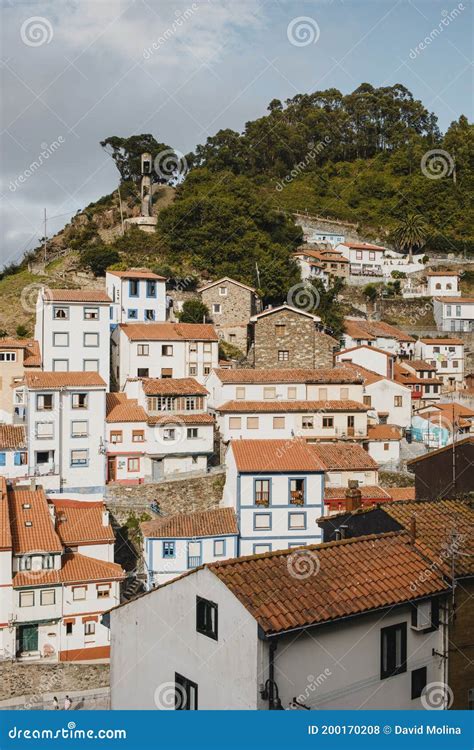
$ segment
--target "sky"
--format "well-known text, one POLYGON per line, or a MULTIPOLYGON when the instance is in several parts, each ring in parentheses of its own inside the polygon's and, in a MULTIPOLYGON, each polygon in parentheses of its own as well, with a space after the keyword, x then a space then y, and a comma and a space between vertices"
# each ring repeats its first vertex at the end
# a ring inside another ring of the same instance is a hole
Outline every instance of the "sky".
POLYGON ((77 211, 118 187, 118 172, 99 142, 107 137, 149 133, 185 154, 224 127, 242 131, 246 122, 264 114, 271 99, 285 100, 297 94, 334 87, 347 94, 364 81, 378 87, 402 83, 436 115, 442 132, 463 113, 472 119, 472 4, 466 0, 372 0, 181 0, 1 0, 1 66, 2 108, 0 128, 1 232, 0 267, 18 260, 43 237, 43 213, 47 209, 49 236, 59 230, 77 211))

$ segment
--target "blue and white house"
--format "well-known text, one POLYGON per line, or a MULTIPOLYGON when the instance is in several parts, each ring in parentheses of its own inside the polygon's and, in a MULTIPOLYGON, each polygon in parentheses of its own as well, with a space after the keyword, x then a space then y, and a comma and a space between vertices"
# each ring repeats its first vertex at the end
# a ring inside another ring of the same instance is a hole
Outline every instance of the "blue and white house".
POLYGON ((0 474, 9 479, 17 479, 27 477, 28 465, 26 435, 25 427, 21 425, 0 425, 0 474))
POLYGON ((224 507, 209 510, 158 518, 141 524, 140 528, 143 536, 143 552, 148 588, 168 582, 185 572, 204 564, 235 557, 239 555, 238 528, 235 513, 231 508, 224 507))
POLYGON ((325 467, 316 453, 305 441, 297 439, 279 440, 242 440, 231 440, 226 456, 227 473, 223 499, 224 505, 235 509, 240 532, 240 555, 257 554, 319 542, 322 536, 316 521, 324 512, 324 477, 325 467))
POLYGON ((166 279, 154 273, 148 269, 119 271, 112 270, 106 272, 106 291, 112 301, 110 312, 110 325, 112 329, 118 324, 132 322, 162 322, 166 320, 167 314, 166 291, 166 279))

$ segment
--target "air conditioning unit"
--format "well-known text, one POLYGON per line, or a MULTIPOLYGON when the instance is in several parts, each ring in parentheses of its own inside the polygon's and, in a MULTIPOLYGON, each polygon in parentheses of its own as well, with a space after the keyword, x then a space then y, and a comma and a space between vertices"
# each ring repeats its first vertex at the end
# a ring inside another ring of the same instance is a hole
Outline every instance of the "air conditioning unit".
POLYGON ((412 610, 412 615, 411 628, 416 631, 423 631, 432 627, 432 606, 431 599, 417 603, 412 610))

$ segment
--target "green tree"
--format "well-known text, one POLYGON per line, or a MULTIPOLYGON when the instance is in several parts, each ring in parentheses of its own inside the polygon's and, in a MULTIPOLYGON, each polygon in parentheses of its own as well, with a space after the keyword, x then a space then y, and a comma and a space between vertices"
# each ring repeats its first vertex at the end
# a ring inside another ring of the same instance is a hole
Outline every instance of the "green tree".
POLYGON ((201 323, 210 321, 210 316, 208 307, 198 298, 194 298, 185 301, 183 304, 181 313, 179 315, 179 319, 181 323, 201 323))
POLYGON ((28 330, 26 326, 22 324, 19 324, 16 329, 16 335, 20 338, 26 338, 28 335, 28 330))
MULTIPOLYGON (((170 147, 163 143, 158 142, 152 134, 143 134, 126 137, 110 136, 99 143, 113 159, 121 177, 121 182, 132 180, 137 183, 141 175, 141 155, 146 152, 151 153, 153 161, 160 154, 166 151, 173 155, 173 151, 170 147)), ((154 169, 152 164, 151 178, 153 182, 158 183, 173 182, 164 177, 154 169)))
POLYGON ((378 295, 378 291, 377 286, 371 283, 369 283, 364 287, 363 292, 364 296, 368 299, 367 300, 373 303, 376 301, 378 295))
POLYGON ((420 250, 424 246, 428 233, 427 226, 423 217, 419 214, 408 214, 397 226, 393 232, 393 237, 398 247, 404 252, 408 250, 410 264, 413 260, 413 250, 420 250))
POLYGON ((114 248, 104 245, 92 245, 81 253, 80 259, 81 265, 84 268, 90 269, 96 277, 104 276, 107 268, 120 261, 120 255, 114 248))

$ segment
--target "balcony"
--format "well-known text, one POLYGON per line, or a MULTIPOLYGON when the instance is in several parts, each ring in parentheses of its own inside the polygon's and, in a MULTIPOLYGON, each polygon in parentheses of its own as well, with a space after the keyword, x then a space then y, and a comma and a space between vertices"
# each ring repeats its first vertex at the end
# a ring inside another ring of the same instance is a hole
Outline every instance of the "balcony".
POLYGON ((255 505, 267 507, 269 506, 269 492, 256 492, 255 495, 255 505))
POLYGON ((200 566, 202 560, 201 556, 188 556, 188 563, 187 565, 188 569, 192 569, 200 566))
POLYGON ((51 476, 55 475, 59 473, 59 465, 52 463, 53 464, 47 463, 49 464, 37 464, 33 469, 33 476, 51 476))

